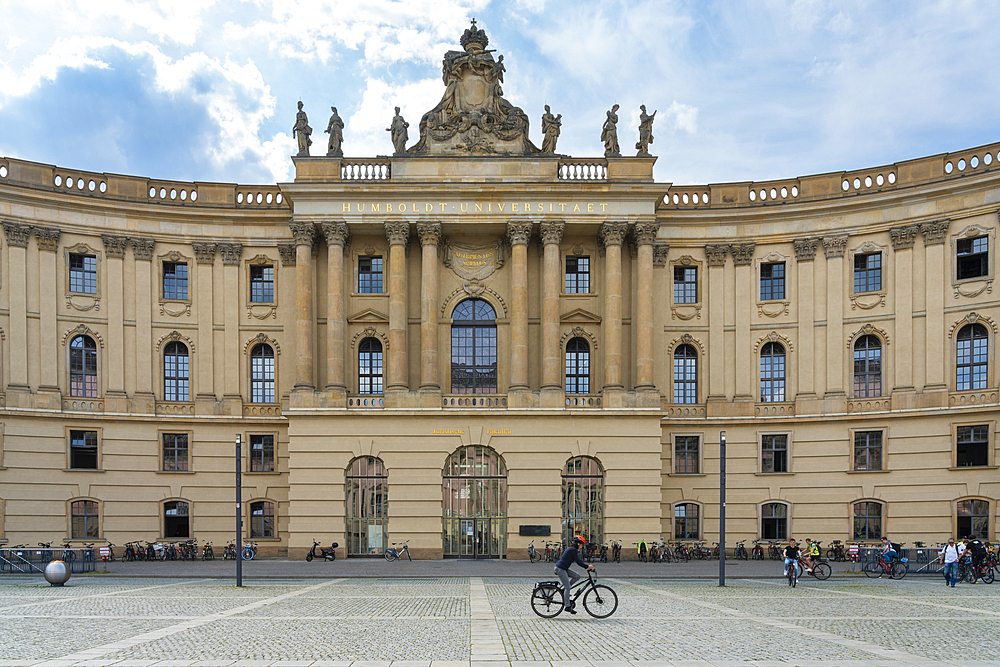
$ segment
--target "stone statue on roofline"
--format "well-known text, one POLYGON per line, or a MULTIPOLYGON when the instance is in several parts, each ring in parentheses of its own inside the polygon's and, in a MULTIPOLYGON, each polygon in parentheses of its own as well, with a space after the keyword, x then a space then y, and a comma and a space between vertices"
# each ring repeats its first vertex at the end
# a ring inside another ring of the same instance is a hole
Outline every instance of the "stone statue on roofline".
POLYGON ((292 129, 293 135, 297 137, 298 147, 297 157, 309 156, 309 147, 312 143, 310 136, 312 132, 312 128, 308 124, 308 119, 306 114, 303 109, 303 101, 298 101, 298 110, 295 123, 292 129))
POLYGON ((342 147, 344 123, 337 111, 336 107, 331 107, 332 113, 326 131, 329 135, 327 157, 343 157, 343 152, 342 147))
POLYGON ((471 27, 465 31, 460 41, 464 51, 447 51, 442 64, 442 78, 445 88, 441 101, 421 118, 419 125, 420 138, 406 153, 412 155, 530 155, 540 153, 528 138, 529 122, 526 114, 503 97, 502 86, 506 69, 502 55, 495 59, 491 50, 486 50, 489 41, 485 31, 479 28, 473 18, 471 27))
POLYGON ((640 105, 640 111, 639 140, 635 146, 638 151, 637 157, 651 157, 648 148, 649 144, 653 143, 652 126, 656 113, 655 109, 652 115, 647 114, 645 105, 640 105))
POLYGON ((406 143, 408 139, 408 131, 409 123, 404 120, 400 113, 400 106, 395 107, 395 114, 387 131, 391 133, 391 139, 394 146, 394 155, 403 155, 406 151, 406 143))
POLYGON ((542 124, 543 139, 541 151, 544 154, 551 155, 555 153, 557 140, 559 136, 561 128, 561 114, 554 116, 551 112, 549 105, 545 105, 545 112, 542 116, 541 120, 542 124))
POLYGON ((619 104, 614 104, 612 108, 607 113, 607 118, 603 126, 602 131, 601 139, 605 147, 604 157, 621 157, 620 150, 617 134, 617 127, 618 117, 617 112, 619 108, 619 104))

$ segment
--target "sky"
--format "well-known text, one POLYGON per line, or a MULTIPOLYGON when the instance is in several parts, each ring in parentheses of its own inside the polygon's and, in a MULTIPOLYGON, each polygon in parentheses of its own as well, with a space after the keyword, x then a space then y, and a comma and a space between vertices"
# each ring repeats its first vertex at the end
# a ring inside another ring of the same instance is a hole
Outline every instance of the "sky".
POLYGON ((653 129, 656 181, 682 184, 757 181, 871 167, 1000 141, 1000 74, 995 51, 1000 1, 716 0, 343 0, 0 0, 0 155, 70 168, 175 180, 261 184, 291 181, 296 103, 301 100, 313 128, 313 155, 325 154, 327 120, 334 105, 343 119, 346 157, 389 155, 393 148, 387 131, 396 105, 410 124, 410 142, 416 141, 419 118, 442 98, 441 61, 475 17, 506 66, 504 97, 529 114, 533 143, 541 145, 540 118, 547 103, 563 122, 557 151, 577 157, 602 156, 601 127, 612 104, 620 104, 619 136, 624 155, 634 154, 640 103, 658 111, 653 129))

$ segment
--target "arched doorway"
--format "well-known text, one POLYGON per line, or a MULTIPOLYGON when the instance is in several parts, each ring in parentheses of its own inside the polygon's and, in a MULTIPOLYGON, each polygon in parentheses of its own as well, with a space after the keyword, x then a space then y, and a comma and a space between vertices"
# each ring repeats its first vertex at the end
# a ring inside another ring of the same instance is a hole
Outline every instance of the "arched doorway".
POLYGON ((379 457, 363 456, 354 459, 346 469, 346 504, 347 556, 381 556, 387 547, 388 509, 388 476, 383 462, 379 457))
POLYGON ((507 523, 506 514, 507 492, 507 470, 503 458, 490 447, 472 445, 459 448, 448 459, 443 470, 443 530, 444 556, 456 558, 500 558, 505 556, 507 523))

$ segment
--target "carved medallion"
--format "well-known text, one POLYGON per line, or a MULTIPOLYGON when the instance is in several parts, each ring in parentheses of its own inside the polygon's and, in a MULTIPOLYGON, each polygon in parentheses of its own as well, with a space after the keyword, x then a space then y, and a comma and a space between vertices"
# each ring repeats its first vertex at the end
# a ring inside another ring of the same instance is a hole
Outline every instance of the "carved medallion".
POLYGON ((506 258, 506 249, 502 238, 490 245, 478 245, 458 243, 453 242, 448 238, 441 243, 442 263, 460 277, 468 281, 475 281, 484 280, 504 265, 506 258))

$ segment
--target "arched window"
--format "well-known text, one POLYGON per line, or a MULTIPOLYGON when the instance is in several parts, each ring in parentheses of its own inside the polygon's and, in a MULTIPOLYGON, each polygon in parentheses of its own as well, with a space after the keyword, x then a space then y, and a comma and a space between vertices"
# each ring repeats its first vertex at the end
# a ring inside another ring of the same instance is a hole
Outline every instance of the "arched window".
POLYGON ((95 342, 90 336, 80 335, 73 338, 70 344, 70 395, 76 397, 98 397, 97 369, 97 350, 95 342))
POLYGON ((97 501, 89 500, 79 500, 71 502, 71 539, 99 539, 99 505, 97 501))
POLYGON ((358 369, 358 394, 383 394, 383 348, 379 339, 372 337, 367 337, 361 341, 359 346, 358 369))
POLYGON ((692 345, 686 344, 677 347, 674 354, 674 403, 697 403, 697 352, 692 345))
POLYGON ((767 503, 761 506, 761 538, 768 540, 786 540, 788 533, 788 506, 783 503, 767 503))
POLYGON ((957 338, 956 383, 956 390, 961 391, 986 389, 988 380, 988 333, 986 327, 978 323, 965 325, 959 332, 957 338))
POLYGON ((497 392, 497 345, 496 312, 489 303, 481 299, 468 299, 456 305, 452 317, 453 321, 451 331, 451 393, 470 393, 491 394, 497 392))
POLYGON ((589 362, 590 350, 588 342, 580 337, 573 337, 567 343, 565 357, 565 390, 567 394, 586 394, 590 393, 589 376, 590 367, 589 362))
POLYGON ((884 534, 883 527, 883 507, 881 503, 865 501, 855 503, 853 514, 853 540, 877 540, 884 534))
POLYGON ((976 499, 970 499, 957 502, 957 518, 956 527, 959 539, 972 535, 982 539, 989 539, 989 517, 990 507, 988 501, 976 499))
POLYGON ((506 512, 507 500, 507 468, 503 459, 495 450, 484 446, 471 445, 458 448, 448 459, 443 470, 443 493, 444 553, 445 557, 488 558, 504 557, 507 526, 506 512))
POLYGON ((700 534, 699 527, 700 507, 694 503, 680 503, 674 506, 674 517, 675 521, 674 538, 680 540, 692 539, 694 540, 699 539, 700 534))
POLYGON ((175 341, 167 344, 164 351, 164 401, 189 401, 189 359, 187 347, 182 343, 175 341))
POLYGON ((853 393, 854 397, 878 397, 882 395, 881 341, 874 335, 869 334, 859 337, 856 341, 854 347, 854 388, 853 393))
POLYGON ((383 555, 388 542, 388 480, 386 470, 381 458, 367 456, 354 459, 346 469, 346 504, 347 556, 383 555))
POLYGON ((785 402, 786 363, 784 347, 780 343, 770 342, 762 347, 760 361, 760 401, 765 402, 785 402))
POLYGON ((169 501, 164 503, 164 513, 163 517, 164 537, 169 538, 190 538, 189 508, 189 503, 182 501, 169 501))
POLYGON ((276 537, 275 526, 275 510, 274 503, 269 501, 257 501, 250 503, 250 538, 259 538, 264 539, 276 537))
POLYGON ((251 353, 251 403, 275 403, 275 396, 274 352, 272 347, 264 342, 255 346, 251 353))
POLYGON ((567 544, 571 541, 574 535, 582 535, 586 540, 588 545, 599 545, 603 543, 604 497, 603 493, 604 471, 598 460, 588 457, 576 457, 567 461, 562 474, 562 541, 567 544))

